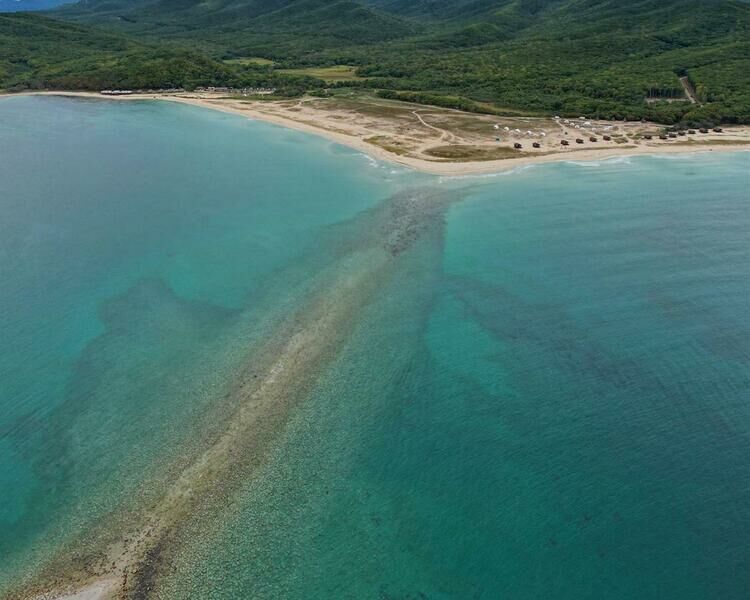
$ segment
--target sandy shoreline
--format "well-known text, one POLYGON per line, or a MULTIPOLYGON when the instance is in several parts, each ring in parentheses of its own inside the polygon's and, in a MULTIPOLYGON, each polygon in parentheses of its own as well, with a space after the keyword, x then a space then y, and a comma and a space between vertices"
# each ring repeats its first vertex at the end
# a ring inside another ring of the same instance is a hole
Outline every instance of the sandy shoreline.
MULTIPOLYGON (((519 157, 477 161, 426 160, 389 151, 341 129, 334 130, 316 122, 292 118, 291 109, 282 114, 268 108, 275 108, 271 102, 250 102, 206 96, 200 97, 190 94, 135 94, 124 96, 107 96, 93 92, 69 92, 44 91, 15 94, 0 94, 0 98, 21 95, 46 95, 130 101, 135 100, 156 100, 174 102, 246 117, 252 120, 258 120, 323 137, 362 152, 376 159, 407 167, 420 172, 445 176, 461 176, 496 173, 531 165, 558 162, 585 161, 599 161, 619 157, 667 154, 688 154, 704 152, 727 152, 750 151, 750 145, 743 145, 743 141, 750 143, 746 130, 741 130, 743 140, 736 143, 714 143, 709 139, 693 145, 653 144, 645 146, 624 145, 620 147, 588 147, 581 149, 575 147, 519 157)), ((426 125, 415 111, 421 122, 426 125)))

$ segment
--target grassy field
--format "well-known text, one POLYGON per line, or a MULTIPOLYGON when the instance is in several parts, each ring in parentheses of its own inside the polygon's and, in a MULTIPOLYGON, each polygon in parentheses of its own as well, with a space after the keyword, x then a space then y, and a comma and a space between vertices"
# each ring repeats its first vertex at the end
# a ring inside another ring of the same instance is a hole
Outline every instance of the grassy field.
POLYGON ((408 153, 408 149, 404 147, 400 141, 390 137, 384 136, 372 136, 364 140, 389 152, 399 155, 404 155, 408 153))
POLYGON ((355 72, 357 68, 346 65, 335 65, 328 67, 318 67, 295 69, 282 69, 277 72, 289 75, 297 75, 313 77, 324 81, 327 83, 332 83, 342 81, 351 81, 364 80, 365 78, 357 76, 355 72))
POLYGON ((245 58, 227 59, 221 62, 230 65, 239 65, 241 66, 250 65, 271 66, 275 64, 275 62, 271 60, 263 58, 257 57, 243 57, 245 58))
POLYGON ((425 153, 436 158, 448 159, 455 161, 476 161, 495 160, 515 158, 529 155, 529 153, 510 148, 503 146, 494 148, 490 148, 474 146, 441 146, 426 150, 425 153))

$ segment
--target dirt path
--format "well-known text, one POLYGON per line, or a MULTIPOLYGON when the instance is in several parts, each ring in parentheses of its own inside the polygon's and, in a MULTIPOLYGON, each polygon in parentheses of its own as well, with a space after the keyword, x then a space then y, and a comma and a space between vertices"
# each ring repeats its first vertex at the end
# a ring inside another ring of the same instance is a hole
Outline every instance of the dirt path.
POLYGON ((684 77, 680 77, 680 81, 684 89, 686 95, 690 102, 694 104, 698 102, 695 96, 695 92, 692 85, 687 76, 682 76, 684 77))
POLYGON ((422 125, 433 130, 437 131, 441 136, 441 141, 446 142, 451 142, 455 140, 455 135, 446 130, 437 127, 426 122, 423 118, 420 113, 416 111, 411 111, 418 119, 422 125))

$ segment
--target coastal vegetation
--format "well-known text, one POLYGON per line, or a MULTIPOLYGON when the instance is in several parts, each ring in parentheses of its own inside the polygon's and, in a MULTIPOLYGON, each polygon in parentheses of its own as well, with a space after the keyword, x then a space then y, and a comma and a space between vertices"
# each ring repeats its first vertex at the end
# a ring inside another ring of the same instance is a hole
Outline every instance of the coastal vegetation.
POLYGON ((217 0, 213 2, 150 0, 87 0, 41 15, 0 16, 0 87, 88 89, 107 87, 161 88, 209 85, 274 87, 287 96, 343 87, 374 91, 384 97, 487 113, 505 114, 509 111, 632 120, 647 119, 665 123, 750 123, 750 4, 736 0, 640 0, 626 3, 601 0, 496 0, 492 1, 318 0, 217 0), (693 101, 685 94, 685 87, 693 91, 693 101))

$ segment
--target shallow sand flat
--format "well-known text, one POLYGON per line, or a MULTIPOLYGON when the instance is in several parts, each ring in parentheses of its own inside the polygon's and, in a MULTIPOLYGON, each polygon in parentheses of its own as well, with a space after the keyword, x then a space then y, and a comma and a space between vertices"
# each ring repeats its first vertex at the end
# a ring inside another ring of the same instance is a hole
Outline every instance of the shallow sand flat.
POLYGON ((61 595, 50 595, 46 594, 33 599, 36 600, 108 600, 114 597, 117 589, 117 580, 111 579, 106 579, 94 582, 76 591, 68 592, 61 595))
MULTIPOLYGON (((523 142, 525 150, 521 156, 477 161, 469 160, 431 159, 424 153, 445 143, 448 147, 462 148, 467 141, 475 141, 480 149, 490 150, 499 148, 487 139, 493 139, 492 123, 503 118, 486 115, 478 115, 417 105, 400 108, 400 113, 393 118, 383 117, 369 120, 361 114, 352 115, 352 111, 320 109, 306 101, 249 101, 230 99, 211 93, 157 94, 135 94, 124 96, 109 96, 91 92, 29 92, 33 95, 55 95, 123 100, 162 100, 191 105, 243 116, 318 135, 360 151, 377 159, 405 166, 418 171, 445 176, 461 176, 501 172, 535 164, 565 161, 593 161, 625 156, 706 152, 735 152, 750 149, 750 127, 725 128, 724 133, 665 141, 653 139, 618 144, 604 142, 577 144, 573 141, 576 137, 588 138, 590 132, 547 119, 513 118, 520 126, 545 131, 545 137, 534 138, 542 143, 542 149, 528 151, 533 139, 511 132, 509 140, 523 142), (476 132, 467 139, 458 137, 451 130, 428 124, 424 117, 434 121, 435 114, 473 119, 472 126, 487 129, 477 136, 476 132), (411 156, 392 151, 372 142, 375 138, 403 141, 412 144, 411 156), (565 147, 560 145, 560 139, 567 139, 572 145, 565 147)), ((629 136, 641 131, 655 132, 661 125, 652 124, 597 121, 598 129, 595 135, 601 135, 604 128, 612 127, 629 136)))
POLYGON ((212 498, 218 481, 222 490, 229 490, 238 472, 244 482, 263 461, 264 451, 296 402, 307 393, 316 379, 315 374, 333 357, 355 323, 357 317, 398 263, 391 258, 409 248, 413 243, 441 221, 438 217, 448 200, 434 193, 426 194, 405 193, 394 197, 375 213, 367 213, 368 227, 382 233, 374 239, 362 239, 362 246, 338 263, 335 270, 326 271, 304 309, 291 314, 268 339, 267 347, 257 354, 251 372, 239 374, 236 390, 237 404, 229 428, 211 443, 197 460, 180 473, 157 504, 150 507, 141 524, 105 549, 102 571, 92 573, 104 577, 82 588, 67 589, 59 588, 44 594, 31 594, 28 600, 109 600, 116 597, 144 597, 161 574, 161 555, 174 544, 174 534, 193 515, 204 500, 212 498), (238 469, 239 464, 245 465, 246 470, 238 469))

